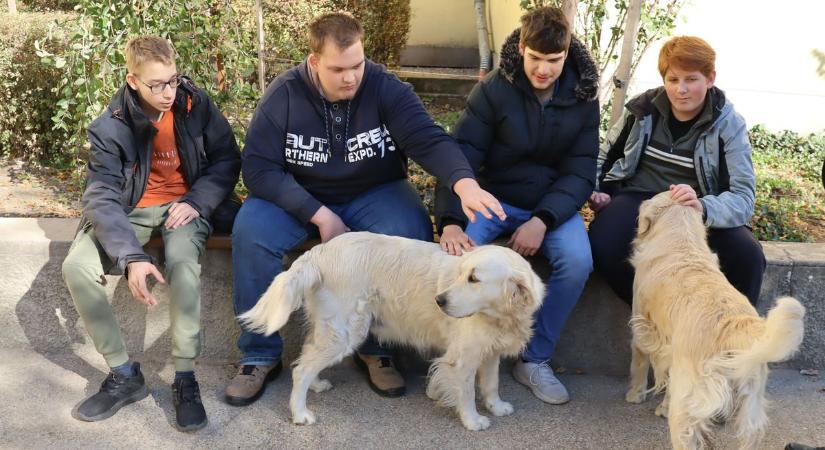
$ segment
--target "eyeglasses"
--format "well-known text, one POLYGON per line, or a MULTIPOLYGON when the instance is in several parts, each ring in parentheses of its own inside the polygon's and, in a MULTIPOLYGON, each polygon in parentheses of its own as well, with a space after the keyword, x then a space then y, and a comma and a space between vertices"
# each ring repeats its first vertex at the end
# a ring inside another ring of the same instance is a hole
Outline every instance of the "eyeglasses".
POLYGON ((181 83, 181 78, 179 75, 175 75, 173 78, 166 82, 163 82, 151 85, 136 77, 140 82, 150 89, 151 93, 156 95, 161 93, 165 90, 167 86, 172 89, 176 89, 181 83))

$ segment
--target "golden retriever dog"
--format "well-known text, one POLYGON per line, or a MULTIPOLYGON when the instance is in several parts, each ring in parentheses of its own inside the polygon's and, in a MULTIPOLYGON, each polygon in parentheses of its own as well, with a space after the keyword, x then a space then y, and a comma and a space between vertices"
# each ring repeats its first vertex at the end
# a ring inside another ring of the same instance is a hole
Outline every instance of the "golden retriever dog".
POLYGON ((455 407, 462 423, 469 431, 489 428, 490 420, 476 411, 475 377, 477 373, 480 393, 486 407, 495 417, 513 413, 512 405, 501 400, 498 391, 499 357, 518 355, 531 336, 534 312, 540 307, 544 294, 544 285, 526 260, 510 249, 496 246, 482 246, 460 257, 448 255, 437 244, 364 232, 349 232, 315 247, 296 260, 290 269, 278 275, 254 308, 238 317, 248 329, 269 335, 283 327, 291 313, 303 305, 311 329, 293 369, 293 387, 289 401, 294 424, 313 424, 316 418, 306 405, 307 389, 319 392, 332 388, 330 382, 317 377, 323 369, 338 363, 361 345, 370 331, 382 342, 393 342, 424 350, 435 349, 444 353, 432 362, 426 394, 444 406, 455 407))
POLYGON ((794 298, 780 298, 765 319, 761 318, 745 297, 729 283, 720 269, 717 256, 709 249, 700 213, 694 209, 675 203, 666 191, 641 204, 638 230, 631 259, 635 272, 631 325, 633 331, 629 389, 626 396, 628 402, 640 404, 651 391, 660 392, 666 389, 665 397, 655 414, 668 417, 672 447, 676 449, 696 449, 708 446, 712 423, 733 418, 740 448, 757 448, 767 422, 765 410, 765 388, 768 372, 767 363, 787 359, 798 349, 803 337, 804 307, 794 298), (652 362, 656 386, 647 389, 647 375, 652 362))

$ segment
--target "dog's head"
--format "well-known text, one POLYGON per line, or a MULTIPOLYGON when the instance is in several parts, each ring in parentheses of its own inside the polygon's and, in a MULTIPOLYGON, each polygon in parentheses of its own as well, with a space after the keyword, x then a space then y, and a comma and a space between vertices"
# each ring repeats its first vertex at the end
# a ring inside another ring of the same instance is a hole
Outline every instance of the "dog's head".
POLYGON ((637 235, 632 245, 637 252, 647 242, 657 239, 656 236, 670 236, 669 241, 675 235, 698 243, 706 240, 706 231, 699 212, 691 207, 679 204, 672 199, 669 190, 658 194, 642 203, 639 210, 637 235))
POLYGON ((509 248, 487 245, 466 253, 461 257, 458 275, 448 288, 437 295, 435 301, 446 314, 458 318, 470 316, 479 313, 495 317, 531 315, 539 308, 544 296, 544 285, 526 260, 509 248))

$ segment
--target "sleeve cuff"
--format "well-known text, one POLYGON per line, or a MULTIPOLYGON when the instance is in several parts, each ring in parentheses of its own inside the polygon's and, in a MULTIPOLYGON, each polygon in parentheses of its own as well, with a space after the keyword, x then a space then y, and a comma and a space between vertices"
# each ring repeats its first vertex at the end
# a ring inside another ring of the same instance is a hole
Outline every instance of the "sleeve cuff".
POLYGON ((550 230, 554 228, 556 222, 555 217, 551 214, 545 211, 538 211, 534 212, 533 216, 538 218, 544 223, 548 230, 550 230))

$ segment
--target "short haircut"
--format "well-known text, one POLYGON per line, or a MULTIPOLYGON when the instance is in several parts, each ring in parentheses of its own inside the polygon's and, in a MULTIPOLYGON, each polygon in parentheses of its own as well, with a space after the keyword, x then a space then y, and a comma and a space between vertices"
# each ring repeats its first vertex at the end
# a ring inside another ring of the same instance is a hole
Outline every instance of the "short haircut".
POLYGON ((150 35, 146 35, 130 39, 127 43, 124 52, 128 71, 132 73, 137 73, 141 66, 147 62, 159 62, 166 65, 170 65, 174 63, 175 57, 175 53, 168 41, 158 36, 150 35))
POLYGON ((715 69, 715 60, 716 54, 712 47, 704 40, 698 37, 690 36, 679 36, 671 39, 666 42, 661 49, 658 60, 658 69, 663 79, 671 66, 683 70, 700 72, 708 78, 715 69))
POLYGON ((520 44, 531 49, 544 54, 552 54, 567 51, 571 40, 571 32, 569 24, 561 9, 550 6, 537 8, 524 14, 521 19, 520 44))
POLYGON ((351 13, 342 11, 321 14, 313 19, 309 25, 309 40, 310 50, 316 54, 321 54, 326 41, 331 38, 337 47, 342 50, 348 48, 357 42, 362 40, 364 35, 364 30, 362 26, 358 21, 351 13))

